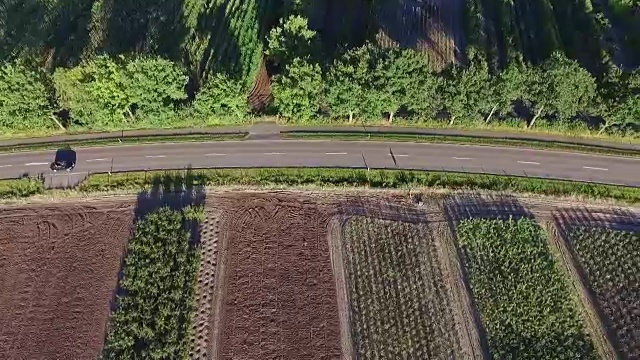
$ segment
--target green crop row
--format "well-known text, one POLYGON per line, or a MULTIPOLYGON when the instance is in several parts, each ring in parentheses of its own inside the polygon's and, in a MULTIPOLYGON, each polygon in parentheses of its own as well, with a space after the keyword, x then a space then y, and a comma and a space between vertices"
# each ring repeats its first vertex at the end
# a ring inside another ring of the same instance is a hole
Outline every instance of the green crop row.
POLYGON ((356 216, 348 222, 345 229, 344 252, 354 344, 354 351, 360 359, 398 359, 459 358, 463 357, 451 308, 452 302, 446 290, 437 250, 425 224, 416 224, 376 220, 356 216))
POLYGON ((116 309, 110 320, 106 342, 102 355, 104 359, 190 359, 189 355, 192 336, 191 323, 195 308, 195 283, 200 261, 198 249, 190 242, 189 222, 198 220, 192 209, 182 212, 164 208, 152 213, 138 223, 133 237, 129 243, 123 269, 116 309))
POLYGON ((631 359, 640 357, 640 343, 637 335, 640 334, 640 234, 634 232, 579 226, 570 229, 567 237, 585 273, 587 282, 595 294, 598 304, 606 318, 603 322, 609 326, 611 331, 616 337, 616 341, 625 357, 631 359))
POLYGON ((547 244, 544 231, 535 221, 527 219, 505 221, 501 220, 470 219, 461 221, 457 228, 459 244, 462 252, 462 260, 468 274, 472 295, 476 303, 487 338, 489 349, 495 359, 592 359, 597 357, 592 341, 586 333, 568 288, 568 283, 559 270, 547 244))

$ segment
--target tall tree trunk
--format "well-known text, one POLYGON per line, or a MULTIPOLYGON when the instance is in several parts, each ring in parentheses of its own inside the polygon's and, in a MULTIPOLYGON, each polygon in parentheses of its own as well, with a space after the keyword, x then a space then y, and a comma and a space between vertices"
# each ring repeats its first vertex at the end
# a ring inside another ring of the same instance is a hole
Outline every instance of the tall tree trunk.
POLYGON ((532 128, 536 121, 540 116, 543 110, 544 110, 544 106, 541 106, 539 110, 536 114, 527 128, 530 129, 532 128))
POLYGON ((495 104, 487 118, 486 117, 485 123, 489 123, 489 122, 496 111, 498 107, 498 104, 495 104))
POLYGON ((601 135, 610 125, 608 121, 605 121, 605 123, 602 128, 601 128, 597 134, 597 135, 601 135))
POLYGON ((389 120, 388 121, 389 125, 391 125, 393 121, 394 113, 395 112, 390 112, 389 116, 389 120))
POLYGON ((451 118, 449 122, 449 126, 452 126, 454 122, 455 118, 455 116, 451 116, 451 118))
POLYGON ((350 111, 349 114, 349 124, 352 124, 353 122, 353 111, 350 111))

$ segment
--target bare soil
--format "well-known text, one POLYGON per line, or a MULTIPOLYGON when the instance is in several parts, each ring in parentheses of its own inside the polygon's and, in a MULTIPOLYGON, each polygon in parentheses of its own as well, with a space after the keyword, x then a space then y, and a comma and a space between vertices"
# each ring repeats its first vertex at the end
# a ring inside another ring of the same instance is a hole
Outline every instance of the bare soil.
POLYGON ((225 209, 220 222, 221 256, 224 264, 218 270, 217 281, 225 281, 217 297, 220 306, 213 321, 219 332, 213 359, 341 359, 340 330, 335 286, 327 237, 328 216, 322 205, 310 199, 271 194, 236 194, 218 198, 213 201, 215 207, 225 209))
POLYGON ((96 359, 102 348, 111 305, 126 244, 132 233, 135 202, 125 202, 105 202, 82 205, 68 204, 61 206, 51 205, 0 209, 0 308, 0 359, 96 359))

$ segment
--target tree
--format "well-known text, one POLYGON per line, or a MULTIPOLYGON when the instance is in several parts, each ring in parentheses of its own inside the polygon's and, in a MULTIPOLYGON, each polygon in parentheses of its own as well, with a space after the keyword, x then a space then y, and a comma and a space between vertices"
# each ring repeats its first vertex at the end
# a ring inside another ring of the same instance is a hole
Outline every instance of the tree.
POLYGON ((173 111, 174 107, 187 98, 185 87, 187 80, 183 70, 173 63, 162 58, 145 57, 130 59, 122 57, 115 59, 105 56, 100 56, 71 69, 58 69, 53 75, 60 105, 69 111, 73 119, 89 127, 105 127, 119 125, 124 121, 133 122, 145 116, 154 117, 173 111))
POLYGON ((543 64, 544 76, 550 80, 551 100, 550 102, 554 112, 562 119, 568 119, 589 109, 596 96, 596 82, 589 72, 583 68, 575 61, 569 59, 561 53, 556 52, 543 64))
POLYGON ((47 81, 45 72, 31 69, 18 62, 5 64, 0 67, 0 128, 16 130, 44 129, 49 128, 55 123, 64 130, 53 115, 53 108, 50 101, 51 95, 45 84, 47 81))
POLYGON ((210 78, 197 95, 193 104, 195 110, 204 115, 227 116, 231 115, 239 119, 243 118, 248 114, 249 110, 246 93, 240 81, 235 81, 223 74, 216 74, 214 77, 210 78))
POLYGON ((286 118, 290 119, 309 120, 316 116, 320 108, 322 92, 322 72, 318 64, 311 63, 299 58, 295 58, 286 68, 284 74, 276 76, 273 86, 274 105, 280 114, 286 118))
POLYGON ((281 19, 280 24, 271 30, 268 37, 268 46, 265 52, 266 56, 277 66, 287 66, 293 59, 298 58, 308 61, 315 58, 315 52, 318 48, 318 45, 315 31, 309 29, 307 19, 298 15, 293 15, 285 19, 281 19))

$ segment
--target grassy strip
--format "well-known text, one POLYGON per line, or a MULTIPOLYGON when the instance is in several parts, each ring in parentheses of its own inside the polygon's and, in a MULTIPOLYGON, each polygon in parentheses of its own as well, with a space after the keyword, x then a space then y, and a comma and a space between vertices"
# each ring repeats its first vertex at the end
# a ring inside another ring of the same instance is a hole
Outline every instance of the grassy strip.
POLYGON ((108 334, 102 356, 103 359, 134 359, 138 358, 161 359, 188 359, 191 348, 192 329, 191 321, 195 311, 195 292, 196 278, 200 262, 200 256, 198 250, 190 240, 189 223, 195 220, 192 211, 175 211, 163 207, 137 224, 134 236, 129 242, 122 277, 119 284, 121 294, 117 298, 117 307, 110 320, 108 334))
POLYGON ((24 198, 43 193, 45 192, 43 181, 37 179, 24 178, 26 179, 20 179, 0 180, 0 199, 24 198))
POLYGON ((457 228, 457 234, 462 252, 462 259, 467 270, 471 287, 487 336, 489 348, 494 358, 499 359, 515 358, 520 359, 597 359, 597 354, 591 340, 585 331, 575 304, 571 300, 568 283, 559 270, 547 244, 544 231, 533 219, 505 220, 470 219, 461 221, 457 228))
POLYGON ((84 192, 119 190, 135 190, 155 188, 172 189, 197 186, 246 185, 256 186, 265 185, 300 186, 307 185, 388 188, 432 187, 456 189, 475 189, 531 193, 543 195, 560 196, 576 195, 596 199, 609 199, 634 204, 640 202, 640 188, 566 181, 479 174, 394 170, 373 170, 322 168, 293 168, 259 169, 211 169, 186 171, 163 171, 119 173, 110 175, 104 174, 91 175, 78 189, 84 192))
POLYGON ((442 143, 476 145, 518 147, 525 147, 539 149, 555 150, 625 156, 640 156, 640 151, 613 148, 600 146, 577 144, 572 143, 499 138, 462 136, 410 134, 392 133, 386 134, 382 133, 346 132, 292 132, 283 134, 283 138, 296 139, 326 139, 350 141, 361 141, 365 140, 378 141, 416 142, 423 143, 442 143))
POLYGON ((238 133, 234 134, 208 134, 186 135, 153 136, 130 137, 101 139, 97 139, 42 143, 29 144, 5 146, 0 146, 0 153, 9 153, 31 151, 52 150, 69 147, 73 148, 78 147, 113 146, 158 143, 189 142, 224 141, 233 140, 241 140, 247 137, 247 133, 238 133))

